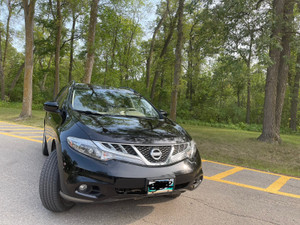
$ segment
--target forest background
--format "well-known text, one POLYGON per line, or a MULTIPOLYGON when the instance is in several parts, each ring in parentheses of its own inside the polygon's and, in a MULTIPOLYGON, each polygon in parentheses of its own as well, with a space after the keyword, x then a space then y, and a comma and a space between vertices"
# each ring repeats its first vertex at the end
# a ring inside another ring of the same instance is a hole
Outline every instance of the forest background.
POLYGON ((187 124, 204 124, 212 126, 234 126, 262 132, 258 140, 269 142, 281 142, 280 132, 300 134, 299 115, 300 43, 299 0, 163 0, 159 1, 141 0, 19 0, 2 0, 0 6, 0 62, 1 104, 8 102, 24 102, 20 118, 31 117, 31 109, 41 109, 44 102, 53 99, 61 88, 72 80, 109 86, 133 88, 153 102, 155 106, 169 112, 172 119, 187 124))

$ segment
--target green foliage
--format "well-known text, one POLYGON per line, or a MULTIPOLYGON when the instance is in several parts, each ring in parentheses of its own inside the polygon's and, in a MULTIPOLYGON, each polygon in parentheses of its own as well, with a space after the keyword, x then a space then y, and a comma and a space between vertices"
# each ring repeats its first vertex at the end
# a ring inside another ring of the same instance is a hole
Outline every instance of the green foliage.
MULTIPOLYGON (((266 69, 271 63, 268 50, 269 46, 278 43, 270 37, 273 22, 271 1, 245 0, 203 1, 186 0, 183 26, 184 36, 184 46, 182 64, 182 72, 180 80, 177 111, 178 121, 191 121, 187 123, 207 124, 211 126, 231 127, 237 129, 260 131, 263 118, 263 113, 266 69), (245 124, 247 108, 247 87, 250 82, 250 117, 251 125, 245 124)), ((152 33, 166 8, 166 0, 159 1, 156 13, 157 17, 151 24, 144 22, 150 18, 145 18, 146 11, 152 2, 147 0, 124 0, 112 1, 106 0, 99 3, 95 42, 95 60, 92 77, 92 83, 96 84, 119 87, 126 86, 134 89, 150 99, 150 90, 146 88, 145 81, 146 62, 150 47, 152 33)), ((55 49, 56 17, 56 1, 41 0, 37 2, 35 18, 34 38, 35 50, 33 82, 33 99, 34 105, 41 106, 43 102, 53 98, 53 92, 55 68, 54 59, 55 49)), ((170 0, 168 13, 156 36, 150 76, 150 89, 153 83, 154 75, 158 73, 153 100, 155 106, 169 112, 171 93, 173 82, 176 41, 176 26, 177 22, 176 13, 179 1, 170 0), (164 47, 170 34, 170 40, 166 49, 164 47)), ((73 80, 81 82, 85 71, 86 47, 90 7, 90 1, 84 0, 66 0, 62 5, 62 13, 63 23, 60 58, 60 88, 67 84, 70 66, 71 34, 71 27, 74 15, 76 18, 73 67, 72 74, 73 80)), ((8 48, 5 75, 7 100, 11 102, 21 102, 23 93, 23 72, 11 92, 10 87, 24 61, 24 53, 12 45, 12 39, 18 35, 12 28, 8 48)), ((291 89, 296 72, 296 63, 295 58, 299 49, 299 35, 294 37, 291 44, 293 56, 289 62, 290 76, 282 117, 282 132, 287 133, 290 116, 291 89)), ((1 47, 4 48, 5 28, 5 20, 1 19, 0 23, 2 34, 2 40, 1 47)), ((299 21, 299 12, 295 9, 295 22, 299 21)), ((16 9, 13 21, 19 16, 16 9)), ((20 33, 24 34, 23 29, 20 33)), ((2 6, 1 10, 6 8, 2 6)))

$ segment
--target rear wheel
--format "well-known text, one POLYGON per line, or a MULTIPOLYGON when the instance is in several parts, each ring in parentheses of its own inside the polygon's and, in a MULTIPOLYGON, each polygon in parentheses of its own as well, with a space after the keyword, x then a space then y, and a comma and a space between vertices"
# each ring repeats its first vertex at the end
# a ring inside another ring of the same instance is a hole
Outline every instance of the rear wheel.
POLYGON ((62 212, 67 210, 73 207, 74 203, 64 200, 60 195, 60 184, 58 167, 56 150, 54 150, 46 160, 42 169, 42 171, 40 177, 39 188, 40 198, 44 207, 51 211, 56 212, 62 212))

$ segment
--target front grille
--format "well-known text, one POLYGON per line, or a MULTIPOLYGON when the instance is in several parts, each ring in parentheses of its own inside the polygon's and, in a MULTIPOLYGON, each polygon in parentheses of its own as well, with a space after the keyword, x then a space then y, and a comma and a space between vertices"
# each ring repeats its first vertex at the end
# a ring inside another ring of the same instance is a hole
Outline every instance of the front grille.
POLYGON ((107 148, 111 149, 109 150, 114 150, 119 152, 126 153, 137 156, 137 154, 133 147, 130 145, 126 145, 115 143, 100 143, 107 148))
POLYGON ((137 153, 135 151, 132 146, 128 145, 122 145, 122 146, 127 152, 128 153, 132 155, 137 155, 137 153))
POLYGON ((118 144, 112 144, 112 145, 115 149, 116 150, 120 152, 123 152, 121 148, 118 144))
POLYGON ((125 154, 129 154, 138 157, 141 155, 146 159, 141 159, 147 164, 154 164, 152 165, 166 163, 171 154, 175 155, 186 150, 188 146, 188 143, 177 144, 171 145, 160 146, 156 145, 136 145, 132 144, 112 143, 102 142, 101 144, 105 147, 111 150, 124 153, 125 154), (156 160, 151 155, 151 150, 156 149, 160 150, 161 154, 161 155, 160 159, 156 160))
POLYGON ((168 158, 170 154, 171 150, 171 146, 137 146, 137 145, 135 146, 139 151, 149 162, 154 163, 165 162, 168 158), (150 154, 152 149, 155 149, 153 148, 158 149, 162 152, 162 156, 161 157, 159 160, 155 160, 150 154))
POLYGON ((111 149, 111 146, 107 143, 102 143, 105 147, 111 149))

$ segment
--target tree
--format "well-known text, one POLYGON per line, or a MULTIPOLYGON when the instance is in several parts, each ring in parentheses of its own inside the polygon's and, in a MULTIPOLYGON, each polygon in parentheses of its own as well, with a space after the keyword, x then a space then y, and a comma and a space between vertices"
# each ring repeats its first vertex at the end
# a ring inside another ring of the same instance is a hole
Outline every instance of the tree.
POLYGON ((221 20, 227 30, 228 31, 223 33, 226 38, 225 46, 224 47, 226 52, 233 55, 238 55, 243 59, 247 66, 247 87, 246 120, 245 118, 246 123, 250 124, 251 102, 251 65, 254 57, 258 57, 255 54, 259 40, 265 31, 268 23, 268 15, 269 11, 262 9, 267 6, 260 1, 246 0, 231 0, 227 1, 225 0, 226 4, 225 4, 217 10, 219 17, 223 20, 221 20))
MULTIPOLYGON (((8 14, 6 22, 6 28, 5 45, 4 47, 3 58, 1 53, 1 69, 0 67, 1 73, 1 99, 4 100, 5 96, 5 73, 6 73, 5 69, 7 56, 7 52, 9 43, 10 35, 10 22, 14 6, 11 0, 8 0, 7 2, 7 6, 8 14)), ((1 44, 1 40, 0 43, 0 48, 2 48, 1 44)), ((0 32, 1 34, 1 30, 0 32)))
POLYGON ((75 32, 75 28, 78 16, 81 14, 77 12, 79 11, 78 7, 78 3, 80 2, 74 1, 70 1, 69 3, 71 7, 72 21, 71 36, 70 51, 70 55, 69 72, 68 81, 71 82, 72 80, 73 61, 74 59, 74 46, 75 32))
POLYGON ((163 14, 160 19, 157 25, 154 30, 150 46, 149 54, 147 59, 146 68, 146 88, 149 89, 150 85, 150 73, 152 62, 154 48, 155 40, 156 36, 159 31, 168 13, 169 9, 169 0, 167 0, 166 3, 166 8, 163 13, 163 14))
POLYGON ((154 101, 155 92, 156 88, 156 84, 161 72, 163 66, 162 61, 164 57, 167 52, 167 50, 173 36, 174 30, 176 24, 177 18, 176 14, 175 17, 171 19, 169 27, 168 32, 164 41, 163 47, 159 55, 159 57, 157 60, 158 62, 155 71, 151 89, 150 96, 151 100, 154 101))
POLYGON ((183 20, 184 14, 183 16, 184 6, 184 0, 179 0, 178 10, 178 14, 177 35, 177 41, 175 55, 176 56, 174 70, 174 76, 172 92, 171 98, 171 102, 170 117, 172 120, 176 120, 177 99, 178 97, 179 82, 181 73, 182 50, 183 44, 183 20))
POLYGON ((280 134, 280 126, 285 93, 288 70, 288 60, 290 56, 290 52, 291 24, 294 4, 294 0, 275 0, 273 4, 273 8, 274 22, 272 30, 272 41, 269 52, 269 56, 273 63, 268 67, 267 72, 264 109, 263 128, 262 134, 259 136, 258 140, 266 142, 277 143, 281 143, 280 134))
POLYGON ((290 113, 290 118, 291 118, 290 122, 290 126, 291 130, 296 131, 297 129, 297 116, 298 106, 299 90, 300 72, 300 50, 298 50, 296 65, 296 74, 294 78, 294 84, 292 90, 291 106, 290 113))
POLYGON ((13 5, 12 1, 10 0, 7 1, 8 15, 6 25, 6 31, 5 44, 3 58, 3 70, 5 70, 5 66, 7 54, 8 45, 10 36, 10 22, 14 6, 13 5))
POLYGON ((280 128, 284 101, 288 76, 289 70, 289 62, 291 51, 290 46, 292 39, 292 35, 294 32, 293 27, 293 23, 294 17, 293 12, 295 0, 285 0, 284 10, 283 31, 281 42, 282 49, 280 55, 280 62, 278 72, 277 90, 276 101, 275 117, 276 125, 276 133, 280 138, 280 128))
POLYGON ((61 4, 60 0, 57 0, 57 4, 56 23, 56 35, 55 60, 55 76, 54 89, 54 93, 53 97, 55 98, 59 92, 60 88, 59 71, 60 53, 61 45, 61 39, 62 23, 61 8, 61 4))
POLYGON ((4 100, 5 98, 5 88, 4 73, 2 65, 3 65, 2 62, 3 64, 2 53, 2 46, 1 48, 2 44, 1 46, 2 40, 2 30, 0 25, 0 73, 1 89, 1 100, 4 100))
POLYGON ((95 49, 94 48, 95 38, 95 34, 97 19, 98 6, 99 0, 92 0, 90 15, 89 29, 88 33, 87 48, 87 55, 86 64, 85 75, 83 81, 83 82, 88 83, 92 82, 91 81, 92 72, 94 63, 94 53, 95 49))
POLYGON ((34 22, 34 18, 35 6, 36 0, 23 0, 24 13, 25 21, 25 65, 24 78, 23 99, 22 110, 20 114, 20 118, 22 118, 31 117, 32 113, 32 85, 33 63, 33 50, 34 44, 33 42, 34 38, 33 34, 34 22))

